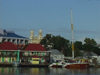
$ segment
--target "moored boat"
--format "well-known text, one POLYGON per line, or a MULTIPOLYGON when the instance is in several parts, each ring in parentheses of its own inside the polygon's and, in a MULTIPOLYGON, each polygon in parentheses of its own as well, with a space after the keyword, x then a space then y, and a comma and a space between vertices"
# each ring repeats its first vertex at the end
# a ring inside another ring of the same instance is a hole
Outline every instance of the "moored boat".
POLYGON ((53 63, 49 65, 49 67, 58 68, 64 67, 63 66, 63 62, 61 61, 55 61, 57 62, 53 62, 53 63))
MULTIPOLYGON (((87 61, 77 60, 79 61, 73 60, 75 61, 67 61, 63 66, 64 68, 71 69, 84 69, 89 68, 89 63, 87 61)), ((85 59, 84 58, 84 60, 85 60, 85 59)))
POLYGON ((67 63, 63 66, 66 68, 71 69, 85 69, 89 67, 89 64, 85 63, 67 63))
POLYGON ((62 64, 58 63, 53 63, 49 65, 51 66, 50 67, 58 68, 62 67, 62 64))
POLYGON ((75 53, 74 42, 74 30, 72 18, 72 8, 71 11, 71 24, 72 38, 72 59, 68 60, 67 59, 67 63, 66 61, 63 67, 65 68, 74 69, 72 68, 77 69, 81 69, 88 68, 89 67, 89 63, 87 62, 81 62, 81 60, 80 59, 76 60, 75 58, 75 54, 74 51, 75 53))

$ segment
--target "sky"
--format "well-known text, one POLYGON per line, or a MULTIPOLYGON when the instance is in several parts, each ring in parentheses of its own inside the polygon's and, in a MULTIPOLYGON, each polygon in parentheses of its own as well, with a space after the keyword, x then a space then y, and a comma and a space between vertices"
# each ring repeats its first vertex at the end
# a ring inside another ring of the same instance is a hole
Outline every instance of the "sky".
POLYGON ((30 36, 30 30, 34 30, 35 35, 39 35, 38 34, 39 29, 42 29, 43 33, 43 37, 44 36, 47 34, 59 35, 69 40, 71 40, 71 26, 70 11, 71 7, 72 9, 72 13, 74 28, 74 40, 83 41, 86 37, 95 39, 99 44, 100 42, 100 34, 99 36, 100 30, 100 0, 0 0, 0 28, 8 30, 15 31, 17 34, 28 37, 30 36))

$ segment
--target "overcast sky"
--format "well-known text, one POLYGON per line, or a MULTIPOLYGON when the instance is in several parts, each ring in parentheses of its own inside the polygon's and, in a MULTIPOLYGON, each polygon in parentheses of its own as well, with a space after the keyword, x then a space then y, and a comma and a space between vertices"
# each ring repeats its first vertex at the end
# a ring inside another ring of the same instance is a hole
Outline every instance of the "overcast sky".
POLYGON ((29 37, 30 33, 30 29, 31 31, 33 29, 36 35, 38 34, 38 30, 41 29, 43 30, 43 35, 47 34, 60 35, 66 38, 67 39, 71 40, 71 35, 70 18, 70 8, 72 8, 73 18, 74 30, 74 34, 75 40, 82 40, 86 37, 92 38, 96 40, 96 41, 100 43, 100 0, 0 0, 0 28, 14 31, 18 34, 24 36, 29 37))

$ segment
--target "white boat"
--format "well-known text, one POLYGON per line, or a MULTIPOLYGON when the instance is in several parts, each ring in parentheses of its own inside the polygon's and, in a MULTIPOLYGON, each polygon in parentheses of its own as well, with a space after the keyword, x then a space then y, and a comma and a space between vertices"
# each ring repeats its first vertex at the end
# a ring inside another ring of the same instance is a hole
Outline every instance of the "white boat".
POLYGON ((58 68, 59 68, 63 67, 63 63, 64 65, 63 61, 59 61, 61 60, 57 61, 49 65, 49 67, 58 68))

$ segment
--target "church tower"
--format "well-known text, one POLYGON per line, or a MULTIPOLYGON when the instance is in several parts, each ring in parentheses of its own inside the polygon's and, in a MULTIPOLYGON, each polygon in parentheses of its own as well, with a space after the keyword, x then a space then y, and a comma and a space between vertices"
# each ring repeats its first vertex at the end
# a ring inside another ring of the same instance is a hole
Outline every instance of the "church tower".
POLYGON ((29 43, 33 43, 34 35, 34 31, 32 29, 30 32, 30 38, 29 43))
POLYGON ((39 44, 42 39, 42 30, 40 29, 38 33, 38 36, 34 36, 34 31, 32 30, 30 31, 30 35, 29 40, 30 38, 29 43, 39 44))
POLYGON ((39 34, 38 37, 40 41, 42 38, 42 30, 40 29, 39 32, 39 34))

